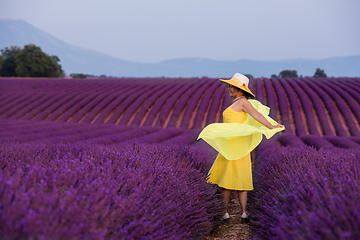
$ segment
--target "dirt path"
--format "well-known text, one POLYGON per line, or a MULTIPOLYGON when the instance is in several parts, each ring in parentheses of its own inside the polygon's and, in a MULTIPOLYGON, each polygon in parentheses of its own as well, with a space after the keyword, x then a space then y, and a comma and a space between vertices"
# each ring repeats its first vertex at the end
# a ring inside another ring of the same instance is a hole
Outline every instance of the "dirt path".
POLYGON ((247 224, 242 224, 241 221, 240 217, 241 215, 240 211, 240 207, 238 199, 233 192, 231 196, 231 197, 229 205, 228 210, 230 217, 231 218, 223 222, 225 223, 213 231, 210 235, 205 238, 207 240, 249 240, 251 236, 250 233, 249 225, 247 224))

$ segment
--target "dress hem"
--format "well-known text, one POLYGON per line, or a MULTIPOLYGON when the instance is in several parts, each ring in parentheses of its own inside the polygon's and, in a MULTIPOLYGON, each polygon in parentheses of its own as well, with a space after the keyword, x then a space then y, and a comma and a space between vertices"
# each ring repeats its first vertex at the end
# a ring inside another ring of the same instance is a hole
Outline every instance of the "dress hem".
POLYGON ((222 188, 230 190, 246 191, 250 191, 254 190, 254 188, 250 189, 242 189, 228 188, 224 186, 220 186, 220 185, 216 183, 209 182, 207 183, 214 184, 215 184, 222 188))

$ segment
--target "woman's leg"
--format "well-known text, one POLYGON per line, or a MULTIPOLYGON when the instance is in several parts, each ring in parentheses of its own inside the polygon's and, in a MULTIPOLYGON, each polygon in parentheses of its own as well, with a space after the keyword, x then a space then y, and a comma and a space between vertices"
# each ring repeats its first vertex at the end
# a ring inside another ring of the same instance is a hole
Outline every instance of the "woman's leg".
POLYGON ((230 200, 231 192, 231 190, 223 188, 221 190, 221 196, 223 203, 224 209, 225 207, 225 212, 227 212, 228 205, 230 200))
POLYGON ((242 213, 246 213, 247 196, 247 191, 242 191, 238 190, 237 192, 238 194, 239 200, 241 207, 242 213))

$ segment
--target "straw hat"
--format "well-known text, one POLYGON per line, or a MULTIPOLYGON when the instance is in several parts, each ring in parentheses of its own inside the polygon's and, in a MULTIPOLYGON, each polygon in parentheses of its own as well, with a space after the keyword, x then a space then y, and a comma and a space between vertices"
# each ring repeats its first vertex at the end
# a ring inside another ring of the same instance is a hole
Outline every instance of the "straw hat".
POLYGON ((228 80, 220 79, 219 79, 220 81, 229 85, 231 85, 249 93, 250 94, 255 97, 255 96, 250 90, 248 87, 249 79, 245 76, 239 73, 235 73, 232 78, 228 80))

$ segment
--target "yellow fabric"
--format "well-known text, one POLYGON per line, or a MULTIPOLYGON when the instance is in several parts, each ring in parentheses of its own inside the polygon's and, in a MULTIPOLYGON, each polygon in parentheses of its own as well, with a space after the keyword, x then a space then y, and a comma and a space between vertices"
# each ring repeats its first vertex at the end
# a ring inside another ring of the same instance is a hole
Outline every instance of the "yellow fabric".
MULTIPOLYGON (((223 113, 224 123, 214 123, 209 125, 203 129, 198 138, 204 140, 219 152, 212 167, 209 172, 209 182, 217 184, 221 187, 228 189, 241 190, 253 190, 250 152, 261 142, 263 133, 268 139, 276 133, 283 130, 282 128, 269 129, 257 121, 245 112, 238 112, 232 109, 232 104, 223 113)), ((272 119, 268 116, 270 109, 256 100, 249 100, 253 107, 259 112, 273 125, 277 125, 277 122, 272 119)))
MULTIPOLYGON (((231 104, 223 113, 224 123, 214 123, 205 127, 199 135, 198 139, 202 138, 205 141, 215 149, 227 159, 230 160, 236 160, 251 152, 262 140, 262 134, 264 134, 267 139, 271 138, 274 134, 283 130, 282 128, 269 129, 257 121, 245 112, 237 112, 233 110, 231 104)), ((273 125, 277 125, 277 122, 272 119, 268 116, 270 109, 266 106, 262 105, 258 100, 249 100, 253 107, 259 112, 273 125)))

